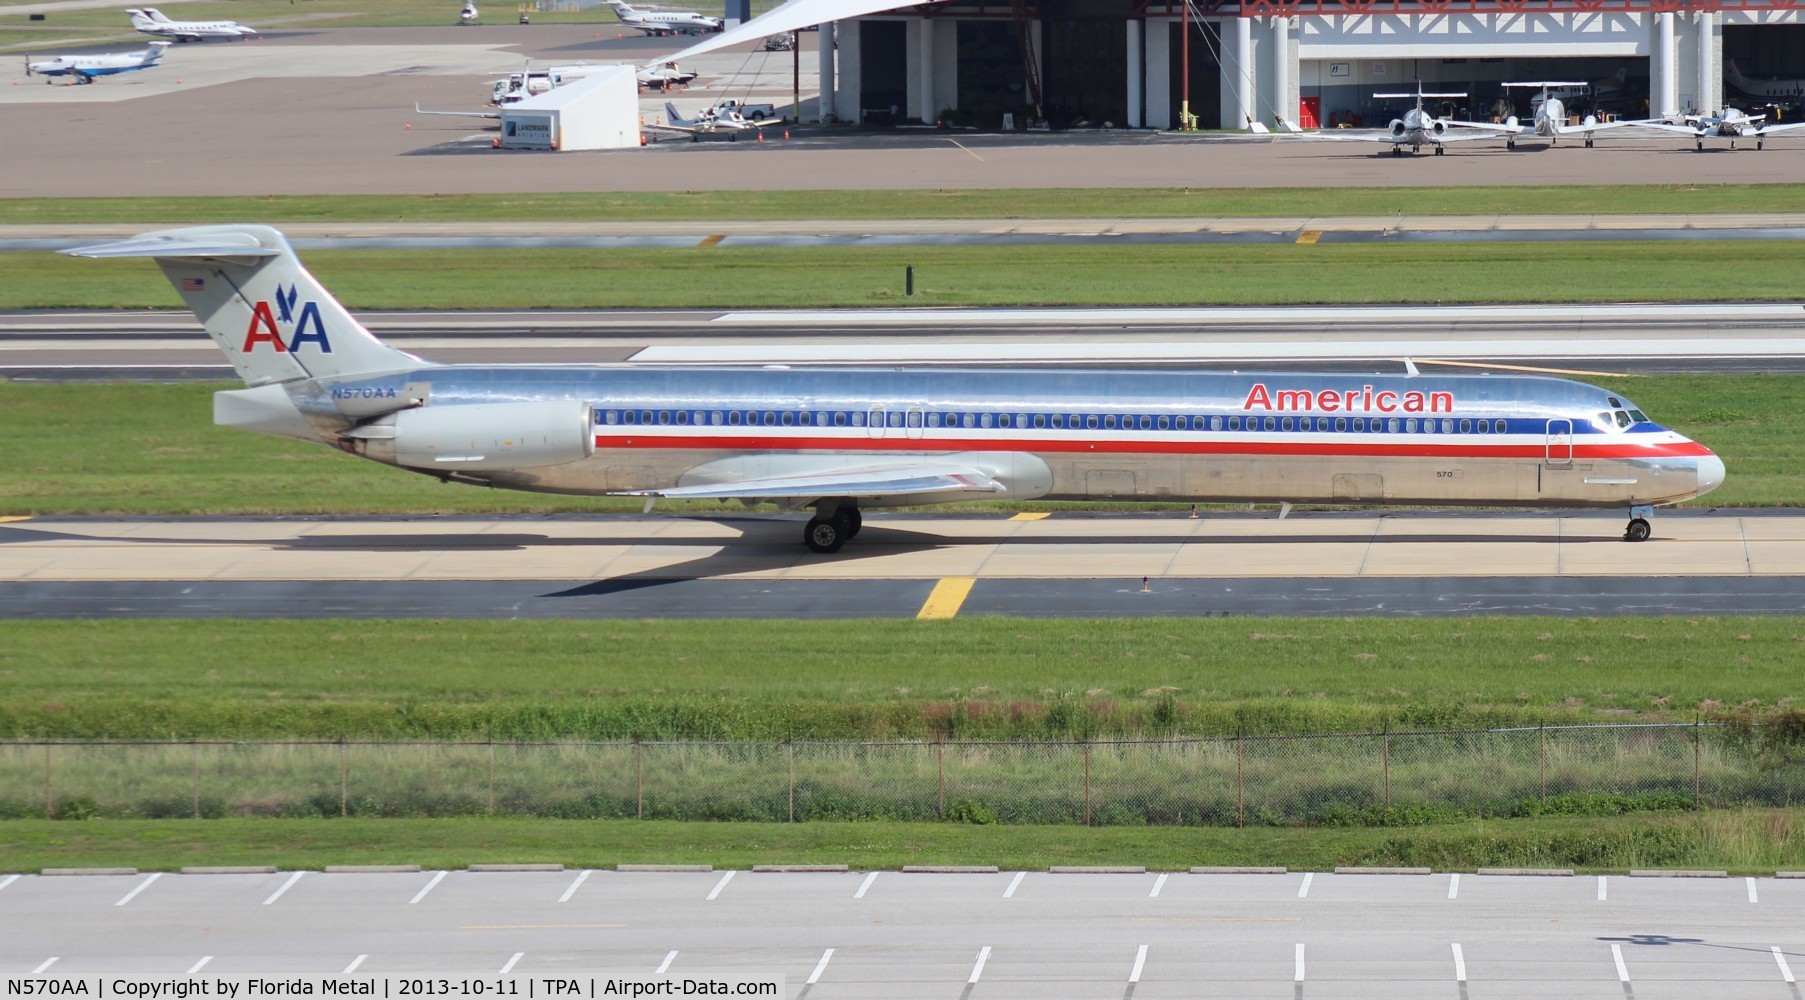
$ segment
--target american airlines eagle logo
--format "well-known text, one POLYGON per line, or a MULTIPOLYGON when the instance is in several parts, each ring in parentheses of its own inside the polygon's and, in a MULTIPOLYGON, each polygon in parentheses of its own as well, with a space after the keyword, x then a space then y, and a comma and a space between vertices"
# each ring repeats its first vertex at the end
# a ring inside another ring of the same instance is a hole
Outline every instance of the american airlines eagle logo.
POLYGON ((274 311, 269 300, 259 300, 253 303, 251 318, 242 349, 244 353, 252 353, 259 344, 269 343, 277 353, 295 352, 308 343, 316 345, 322 354, 331 354, 332 350, 316 301, 302 301, 297 311, 298 285, 277 285, 274 295, 274 311), (281 331, 284 327, 290 331, 286 339, 281 331))

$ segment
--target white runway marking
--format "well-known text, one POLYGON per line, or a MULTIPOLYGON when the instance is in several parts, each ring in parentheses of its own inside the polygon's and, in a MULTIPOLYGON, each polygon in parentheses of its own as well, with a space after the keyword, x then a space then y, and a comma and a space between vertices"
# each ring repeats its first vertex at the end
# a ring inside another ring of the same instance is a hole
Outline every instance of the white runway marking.
POLYGON ((1790 984, 1795 983, 1794 975, 1787 962, 1779 946, 1773 946, 1771 949, 1784 981, 1790 984))
POLYGON ((359 954, 353 959, 343 971, 342 975, 348 975, 354 973, 367 958, 368 954, 359 954))
POLYGON ((655 971, 653 975, 661 975, 665 973, 679 953, 679 950, 670 950, 655 971))
MULTIPOLYGON (((58 957, 51 957, 32 970, 32 975, 37 975, 43 973, 53 964, 58 961, 58 957)), ((1780 959, 1783 970, 1785 967, 1784 960, 1780 959)), ((1778 959, 1778 948, 1774 950, 1778 959)), ((1790 972, 1786 973, 1790 976, 1790 972)), ((1789 977, 1788 981, 1791 981, 1789 977)))
POLYGON ((1630 983, 1630 977, 1622 953, 1620 944, 1612 943, 1611 950, 1620 983, 1630 983))
POLYGON ((0 890, 2 890, 15 881, 20 877, 18 874, 12 874, 0 879, 0 890))
POLYGON ((277 901, 288 889, 298 882, 306 871, 295 871, 282 885, 263 901, 263 905, 270 905, 277 901))
POLYGON ((827 948, 806 981, 806 985, 814 985, 825 970, 834 952, 834 948, 827 948))
POLYGON ((127 904, 140 893, 160 877, 162 873, 152 873, 142 882, 128 893, 115 904, 117 906, 123 906, 127 904))
POLYGON ((1026 871, 1016 873, 1003 894, 1003 898, 1011 898, 1018 887, 1024 879, 1026 871))
POLYGON ((1305 898, 1311 886, 1314 873, 1305 873, 1301 883, 1297 894, 1298 898, 1305 898))
POLYGON ((511 972, 520 959, 524 956, 524 952, 515 953, 499 970, 500 974, 505 975, 511 972))
POLYGON ((1168 874, 1162 873, 1157 878, 1149 894, 1149 898, 1156 898, 1167 881, 1168 874))
POLYGON ((1451 945, 1455 969, 1457 983, 1467 983, 1467 976, 1462 947, 1458 942, 1451 945))
MULTIPOLYGON (((970 985, 979 981, 984 967, 991 953, 991 946, 983 946, 980 951, 967 981, 970 985)), ((1776 956, 1779 950, 1776 949, 1776 956)))
POLYGON ((193 975, 197 973, 206 965, 210 962, 213 956, 209 955, 201 958, 192 966, 186 971, 185 975, 193 975))
POLYGON ((875 871, 868 874, 855 893, 853 899, 862 899, 879 874, 875 871))
POLYGON ((592 870, 583 870, 577 876, 560 897, 558 901, 560 903, 568 902, 579 888, 587 879, 592 874, 592 870))
POLYGON ((1294 983, 1303 983, 1305 979, 1305 944, 1300 942, 1295 945, 1295 962, 1294 983))
POLYGON ((1128 983, 1138 983, 1140 979, 1145 963, 1148 947, 1144 944, 1139 946, 1133 966, 1128 978, 1128 983))
POLYGON ((1606 876, 1601 875, 1597 877, 1597 890, 1596 897, 1597 901, 1605 901, 1607 898, 1607 889, 1606 876))
POLYGON ((1758 903, 1757 883, 1755 878, 1750 877, 1746 879, 1747 896, 1750 903, 1758 903))
POLYGON ((419 903, 425 896, 445 878, 448 873, 447 871, 440 871, 435 873, 432 879, 409 901, 410 905, 419 903))
POLYGON ((1449 888, 1448 886, 1447 899, 1457 899, 1460 875, 1457 873, 1450 875, 1449 888))
POLYGON ((706 901, 714 901, 736 873, 734 870, 729 870, 723 874, 720 879, 706 896, 706 901))

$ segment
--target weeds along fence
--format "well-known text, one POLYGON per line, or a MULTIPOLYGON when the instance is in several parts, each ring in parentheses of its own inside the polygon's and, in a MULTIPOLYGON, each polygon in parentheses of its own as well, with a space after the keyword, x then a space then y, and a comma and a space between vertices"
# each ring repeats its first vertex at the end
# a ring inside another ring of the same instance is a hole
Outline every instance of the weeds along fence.
POLYGON ((1793 727, 1667 724, 1083 742, 145 742, 0 741, 0 817, 440 817, 481 815, 746 821, 891 820, 1114 825, 1386 825, 1474 817, 1805 804, 1805 737, 1793 727))

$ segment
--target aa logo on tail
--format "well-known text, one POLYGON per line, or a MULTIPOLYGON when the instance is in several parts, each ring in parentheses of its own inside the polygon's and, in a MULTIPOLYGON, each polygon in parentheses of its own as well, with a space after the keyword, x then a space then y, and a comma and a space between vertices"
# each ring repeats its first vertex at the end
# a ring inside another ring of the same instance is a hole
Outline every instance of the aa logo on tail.
POLYGON ((275 293, 275 309, 273 314, 270 301, 260 299, 253 304, 250 322, 242 349, 242 353, 252 353, 258 344, 269 343, 277 353, 298 351, 302 345, 312 343, 325 355, 333 352, 316 301, 301 302, 298 313, 295 308, 298 297, 298 285, 283 286, 278 283, 275 293), (286 328, 291 331, 285 340, 280 328, 286 328))

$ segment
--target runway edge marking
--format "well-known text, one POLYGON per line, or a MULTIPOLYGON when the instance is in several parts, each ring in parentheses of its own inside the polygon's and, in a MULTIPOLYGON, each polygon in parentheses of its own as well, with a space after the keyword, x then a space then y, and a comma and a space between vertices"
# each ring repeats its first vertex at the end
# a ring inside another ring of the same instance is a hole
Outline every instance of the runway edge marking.
POLYGON ((976 577, 947 577, 939 580, 915 616, 919 619, 950 619, 956 616, 976 582, 976 577))

